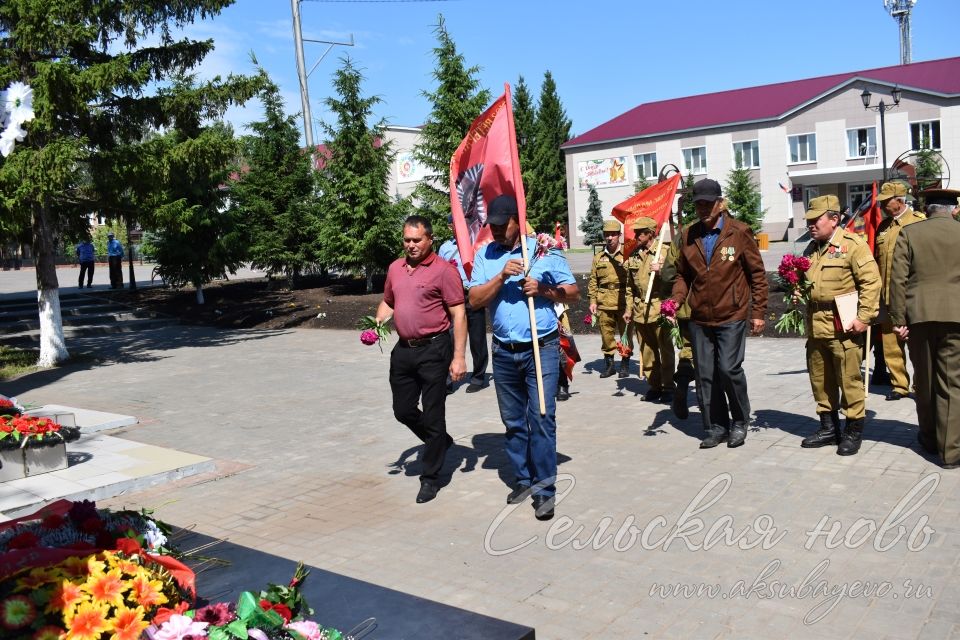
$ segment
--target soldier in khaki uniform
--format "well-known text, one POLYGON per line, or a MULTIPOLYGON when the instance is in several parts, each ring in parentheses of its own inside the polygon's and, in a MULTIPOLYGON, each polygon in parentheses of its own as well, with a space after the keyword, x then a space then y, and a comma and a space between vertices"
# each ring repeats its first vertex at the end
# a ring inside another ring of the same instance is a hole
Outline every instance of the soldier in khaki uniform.
POLYGON ((897 334, 909 342, 911 360, 913 364, 919 432, 918 441, 927 452, 937 456, 945 469, 960 468, 960 380, 957 365, 960 360, 960 223, 951 218, 956 212, 960 191, 943 189, 923 191, 928 219, 903 229, 896 243, 892 276, 890 282, 889 312, 897 334))
MULTIPOLYGON (((689 304, 685 301, 677 310, 677 321, 682 338, 682 345, 677 356, 677 364, 674 376, 674 388, 671 408, 676 417, 680 419, 685 419, 689 416, 688 399, 688 386, 695 378, 691 340, 689 325, 690 311, 689 304)), ((663 293, 664 297, 670 297, 673 283, 677 275, 677 263, 680 254, 679 243, 674 242, 669 245, 660 275, 665 288, 663 293)))
POLYGON ((827 195, 812 199, 805 217, 812 239, 803 255, 810 259, 811 265, 805 276, 811 287, 807 315, 807 363, 813 393, 821 425, 818 431, 803 440, 800 446, 807 448, 838 445, 838 455, 854 455, 860 448, 865 415, 865 390, 860 368, 863 334, 877 316, 881 284, 878 268, 867 244, 856 235, 838 227, 840 206, 837 196, 827 195), (856 291, 859 297, 856 317, 850 330, 845 332, 835 324, 835 296, 856 291), (847 419, 842 436, 838 412, 841 407, 847 419))
MULTIPOLYGON (((626 306, 626 296, 627 274, 623 265, 624 259, 620 245, 621 233, 620 223, 615 220, 606 220, 603 225, 604 251, 594 257, 588 284, 589 310, 591 314, 597 317, 600 329, 605 365, 600 377, 605 378, 615 374, 614 357, 617 352, 616 341, 625 331, 623 316, 626 306)), ((619 378, 626 378, 629 374, 629 357, 621 359, 619 378)))
POLYGON ((668 401, 672 398, 674 386, 674 351, 669 331, 659 325, 660 307, 663 284, 658 273, 665 256, 665 250, 661 250, 660 262, 654 263, 659 241, 656 237, 656 221, 648 217, 641 217, 635 221, 632 227, 638 242, 637 248, 625 263, 628 274, 627 309, 623 319, 628 323, 633 321, 637 339, 640 343, 642 371, 650 386, 643 400, 657 402, 668 401), (649 304, 645 299, 651 272, 655 274, 649 304))
POLYGON ((877 198, 885 215, 877 230, 874 252, 881 276, 882 282, 879 317, 883 354, 890 377, 892 390, 885 399, 891 402, 908 396, 910 387, 909 375, 906 368, 906 355, 905 342, 894 333, 889 314, 890 280, 893 269, 894 250, 901 228, 924 219, 925 215, 912 209, 906 202, 908 193, 907 186, 903 182, 894 181, 883 184, 877 198))

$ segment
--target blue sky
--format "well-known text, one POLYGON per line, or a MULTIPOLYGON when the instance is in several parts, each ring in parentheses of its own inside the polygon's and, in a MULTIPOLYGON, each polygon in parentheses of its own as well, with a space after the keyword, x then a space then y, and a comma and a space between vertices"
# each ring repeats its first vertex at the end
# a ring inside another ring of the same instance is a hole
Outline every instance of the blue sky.
MULTIPOLYGON (((546 69, 552 73, 575 134, 582 133, 643 102, 898 64, 899 33, 896 21, 885 11, 882 0, 807 0, 803 2, 732 0, 723 3, 709 0, 668 1, 616 0, 603 3, 560 0, 449 0, 437 2, 369 2, 304 0, 301 5, 304 37, 344 41, 353 35, 355 47, 335 47, 309 78, 314 120, 330 120, 322 100, 331 94, 331 77, 341 57, 348 54, 365 76, 363 91, 383 98, 375 113, 392 124, 410 126, 424 122, 431 110, 421 91, 434 89, 433 27, 440 12, 466 63, 480 66, 479 80, 496 95, 522 75, 536 98, 546 69)), ((190 36, 215 39, 216 49, 198 71, 201 76, 252 72, 248 53, 252 51, 281 88, 289 113, 300 112, 289 0, 239 0, 215 18, 190 26, 190 36)), ((919 0, 912 13, 913 62, 960 55, 960 0, 919 0)), ((227 114, 241 133, 243 124, 258 119, 261 111, 255 102, 227 114)), ((308 69, 320 57, 326 46, 306 43, 305 52, 308 69)))

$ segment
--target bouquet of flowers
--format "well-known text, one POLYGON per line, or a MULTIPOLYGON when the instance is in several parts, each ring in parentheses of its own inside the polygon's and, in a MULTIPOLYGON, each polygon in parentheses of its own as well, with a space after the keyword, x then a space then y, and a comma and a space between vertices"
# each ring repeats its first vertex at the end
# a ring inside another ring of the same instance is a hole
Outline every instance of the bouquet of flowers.
POLYGON ((679 306, 675 300, 669 298, 661 302, 660 309, 660 316, 658 322, 662 328, 669 329, 671 338, 674 345, 677 349, 682 349, 683 345, 683 339, 676 317, 679 306))
POLYGON ((810 269, 810 260, 802 255, 787 254, 783 258, 778 268, 777 280, 785 292, 784 301, 791 307, 780 317, 775 326, 776 330, 781 333, 795 332, 801 335, 805 334, 805 311, 803 307, 808 302, 811 285, 805 278, 805 273, 810 269))
POLYGON ((46 417, 25 416, 17 414, 10 414, 4 415, 0 410, 0 449, 6 449, 47 446, 61 442, 70 442, 79 438, 80 432, 77 427, 65 427, 46 417))
POLYGON ((9 398, 0 394, 0 416, 4 416, 19 415, 23 412, 23 408, 17 404, 16 398, 9 398))
POLYGON ((627 326, 624 332, 616 342, 616 347, 619 354, 622 358, 628 358, 632 355, 633 351, 632 347, 630 345, 628 333, 630 329, 630 325, 627 326))
POLYGON ((386 322, 378 322, 374 316, 368 315, 362 317, 358 324, 358 328, 361 329, 360 340, 363 344, 368 345, 377 344, 382 353, 382 343, 385 342, 387 337, 391 331, 386 322))
POLYGON ((147 637, 152 640, 182 640, 187 637, 198 640, 343 640, 343 634, 335 629, 324 627, 305 617, 314 614, 302 596, 301 586, 308 574, 300 562, 291 581, 285 586, 271 584, 257 595, 249 591, 243 592, 236 603, 213 603, 195 610, 176 612, 169 616, 157 616, 146 630, 147 637))
POLYGON ((22 142, 27 134, 26 130, 22 128, 23 124, 34 119, 34 112, 32 108, 32 90, 27 84, 20 82, 14 82, 4 91, 0 91, 0 125, 5 127, 0 134, 0 155, 7 158, 12 152, 16 142, 22 142))
POLYGON ((562 251, 567 249, 566 239, 561 236, 558 238, 545 233, 538 233, 536 236, 536 247, 534 259, 538 259, 546 255, 550 252, 554 250, 562 251))
POLYGON ((597 317, 589 312, 584 316, 583 323, 592 328, 596 327, 597 323, 597 317))

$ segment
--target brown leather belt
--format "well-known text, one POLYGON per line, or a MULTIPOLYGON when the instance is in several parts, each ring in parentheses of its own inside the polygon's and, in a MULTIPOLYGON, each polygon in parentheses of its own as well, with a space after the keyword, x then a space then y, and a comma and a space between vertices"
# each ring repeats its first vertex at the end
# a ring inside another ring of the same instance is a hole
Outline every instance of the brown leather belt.
POLYGON ((829 302, 810 302, 809 305, 816 311, 834 311, 834 305, 833 300, 829 302))
POLYGON ((401 339, 399 341, 400 346, 407 347, 412 347, 412 348, 424 346, 432 342, 437 339, 445 336, 449 336, 449 331, 442 331, 420 338, 411 339, 407 340, 401 339))

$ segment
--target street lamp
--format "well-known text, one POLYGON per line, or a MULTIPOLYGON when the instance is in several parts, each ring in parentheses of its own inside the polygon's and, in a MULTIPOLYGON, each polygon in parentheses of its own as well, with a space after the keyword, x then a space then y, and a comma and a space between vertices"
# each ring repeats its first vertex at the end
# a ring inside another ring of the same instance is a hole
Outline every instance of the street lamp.
POLYGON ((884 115, 886 110, 893 108, 899 105, 903 91, 896 85, 891 94, 894 105, 888 105, 881 99, 878 105, 874 107, 870 106, 872 94, 866 87, 861 94, 861 100, 865 109, 870 110, 878 111, 880 115, 882 153, 882 167, 883 179, 884 183, 887 179, 886 141, 885 140, 885 120, 884 115))

